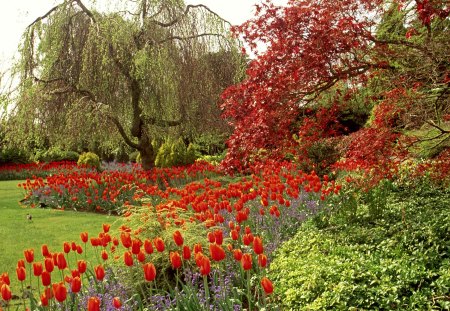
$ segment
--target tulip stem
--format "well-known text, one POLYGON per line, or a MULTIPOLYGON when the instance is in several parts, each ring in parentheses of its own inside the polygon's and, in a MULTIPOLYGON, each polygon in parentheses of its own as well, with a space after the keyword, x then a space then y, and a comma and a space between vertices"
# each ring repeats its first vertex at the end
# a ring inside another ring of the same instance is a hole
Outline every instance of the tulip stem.
POLYGON ((25 299, 25 292, 23 282, 21 282, 22 294, 22 301, 24 306, 24 310, 26 310, 25 299))
POLYGON ((252 307, 251 309, 251 299, 250 292, 251 294, 250 274, 250 270, 247 270, 247 292, 248 306, 248 310, 251 311, 252 307))
POLYGON ((209 306, 210 297, 208 285, 207 276, 205 275, 203 275, 204 288, 205 292, 206 304, 206 306, 209 306))

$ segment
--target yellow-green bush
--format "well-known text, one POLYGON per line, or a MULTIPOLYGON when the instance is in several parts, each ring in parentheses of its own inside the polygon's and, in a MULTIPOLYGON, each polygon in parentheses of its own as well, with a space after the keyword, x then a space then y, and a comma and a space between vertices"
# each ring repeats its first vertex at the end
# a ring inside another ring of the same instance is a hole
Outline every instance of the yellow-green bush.
POLYGON ((80 165, 86 165, 97 169, 98 171, 100 168, 100 158, 95 153, 91 152, 87 152, 80 155, 77 164, 80 165))

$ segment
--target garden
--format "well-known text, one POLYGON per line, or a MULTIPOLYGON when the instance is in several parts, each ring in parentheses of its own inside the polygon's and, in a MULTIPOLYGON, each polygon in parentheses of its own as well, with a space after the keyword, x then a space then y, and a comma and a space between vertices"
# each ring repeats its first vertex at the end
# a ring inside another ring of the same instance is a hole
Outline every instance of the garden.
POLYGON ((77 1, 59 3, 25 30, 17 70, 21 85, 0 99, 9 109, 0 122, 0 310, 193 310, 450 310, 450 66, 448 59, 450 5, 444 1, 290 0, 285 7, 268 0, 256 5, 254 18, 233 28, 205 5, 185 5, 179 1, 138 1, 117 12, 102 11, 77 1))

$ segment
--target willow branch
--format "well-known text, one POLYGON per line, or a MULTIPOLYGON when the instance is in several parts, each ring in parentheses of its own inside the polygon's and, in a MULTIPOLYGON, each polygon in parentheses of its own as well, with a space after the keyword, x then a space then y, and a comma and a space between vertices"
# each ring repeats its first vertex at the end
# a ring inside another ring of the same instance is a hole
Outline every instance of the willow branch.
POLYGON ((201 33, 203 34, 199 34, 185 37, 177 36, 171 36, 166 38, 162 40, 157 42, 157 44, 161 44, 165 43, 169 41, 175 40, 184 41, 202 37, 208 37, 212 36, 219 37, 226 39, 228 39, 223 35, 215 33, 201 33))
POLYGON ((173 20, 167 23, 161 22, 152 19, 152 23, 156 24, 162 27, 170 27, 176 24, 184 17, 189 13, 190 9, 197 8, 203 8, 223 21, 228 24, 231 25, 231 23, 224 19, 208 7, 202 4, 197 4, 199 5, 187 5, 185 11, 179 16, 173 20))
POLYGON ((124 129, 122 125, 117 118, 111 115, 107 114, 106 116, 117 128, 120 134, 126 143, 131 147, 138 150, 140 149, 140 146, 132 141, 127 134, 124 129))

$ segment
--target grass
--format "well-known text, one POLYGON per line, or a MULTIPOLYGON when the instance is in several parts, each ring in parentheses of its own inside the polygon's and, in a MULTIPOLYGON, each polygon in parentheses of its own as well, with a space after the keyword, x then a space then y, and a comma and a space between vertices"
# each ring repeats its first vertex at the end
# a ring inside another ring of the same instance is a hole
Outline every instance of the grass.
MULTIPOLYGON (((17 187, 19 181, 0 181, 0 273, 4 272, 8 272, 10 276, 13 293, 18 293, 20 285, 16 277, 16 268, 17 260, 24 258, 23 250, 31 248, 35 249, 35 258, 41 261, 41 244, 47 244, 51 252, 61 252, 64 241, 70 242, 74 241, 78 244, 82 244, 79 236, 80 232, 87 231, 90 236, 96 236, 102 229, 102 223, 114 223, 118 217, 96 214, 71 211, 58 211, 50 209, 45 209, 37 208, 33 209, 21 207, 19 202, 23 197, 23 190, 17 187), (32 221, 27 219, 27 213, 32 215, 32 221)), ((96 260, 89 251, 92 248, 88 246, 87 259, 96 262, 96 260)))

